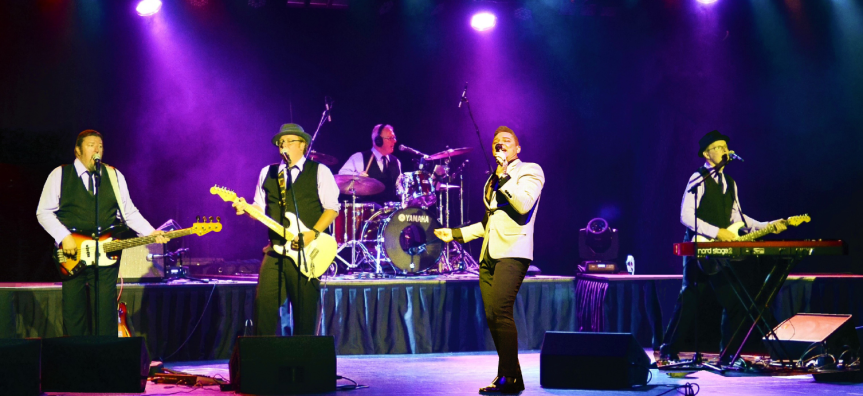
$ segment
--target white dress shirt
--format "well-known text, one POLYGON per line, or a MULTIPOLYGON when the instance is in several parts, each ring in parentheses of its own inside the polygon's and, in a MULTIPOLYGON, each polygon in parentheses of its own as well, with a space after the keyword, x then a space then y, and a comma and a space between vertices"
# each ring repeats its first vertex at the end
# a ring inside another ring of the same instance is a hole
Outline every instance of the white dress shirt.
MULTIPOLYGON (((705 190, 705 186, 703 182, 696 188, 696 194, 689 193, 689 191, 695 183, 701 182, 702 178, 700 172, 695 172, 690 178, 683 196, 681 207, 681 223, 691 230, 695 231, 695 208, 696 202, 700 202, 705 190)), ((761 222, 751 218, 743 213, 739 201, 737 188, 735 183, 735 196, 730 220, 732 224, 737 222, 744 221, 747 227, 748 232, 759 230, 768 226, 770 222, 761 222)), ((698 234, 715 240, 720 228, 714 225, 708 223, 700 219, 697 219, 698 234)), ((721 177, 723 188, 723 194, 728 190, 728 179, 724 177, 724 173, 721 169, 718 173, 712 175, 712 178, 718 183, 721 177)), ((709 163, 705 163, 705 168, 711 173, 713 168, 709 163)))
MULTIPOLYGON (((358 175, 365 171, 367 165, 364 161, 363 156, 363 152, 357 152, 350 157, 339 171, 338 174, 345 175, 358 175)), ((371 150, 376 160, 377 165, 381 172, 384 172, 383 156, 377 149, 375 146, 371 150)), ((398 167, 398 174, 402 173, 401 162, 393 155, 391 154, 387 156, 390 163, 395 163, 398 167)))
MULTIPOLYGON (((341 209, 338 201, 339 189, 331 171, 325 164, 318 164, 317 180, 318 196, 325 210, 329 209, 337 212, 341 209)), ((254 205, 262 209, 266 209, 266 198, 265 193, 262 187, 267 177, 268 171, 270 166, 268 165, 261 170, 255 192, 254 205)), ((291 167, 291 182, 295 181, 304 167, 306 160, 305 156, 291 167)), ((285 162, 281 160, 278 170, 280 172, 286 168, 285 162)), ((308 227, 313 227, 315 224, 307 224, 308 227)))
MULTIPOLYGON (((59 248, 63 238, 72 233, 57 218, 56 213, 59 209, 62 185, 62 166, 53 169, 44 186, 36 212, 38 222, 54 239, 59 248)), ((122 205, 127 218, 125 219, 127 226, 140 235, 149 235, 155 230, 151 225, 141 214, 131 200, 125 178, 118 169, 116 173, 120 195, 118 203, 122 205)), ((82 162, 76 159, 73 164, 78 175, 85 188, 89 190, 90 175, 82 162)), ((107 178, 105 167, 102 167, 102 176, 107 178)))

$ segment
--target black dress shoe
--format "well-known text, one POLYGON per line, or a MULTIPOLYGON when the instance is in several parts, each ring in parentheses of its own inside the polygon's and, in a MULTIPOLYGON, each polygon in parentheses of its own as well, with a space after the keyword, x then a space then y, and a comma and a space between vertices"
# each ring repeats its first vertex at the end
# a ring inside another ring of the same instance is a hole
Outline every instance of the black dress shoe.
POLYGON ((497 376, 490 385, 479 389, 480 394, 498 393, 505 394, 515 394, 519 393, 525 389, 522 378, 509 377, 505 376, 497 376))

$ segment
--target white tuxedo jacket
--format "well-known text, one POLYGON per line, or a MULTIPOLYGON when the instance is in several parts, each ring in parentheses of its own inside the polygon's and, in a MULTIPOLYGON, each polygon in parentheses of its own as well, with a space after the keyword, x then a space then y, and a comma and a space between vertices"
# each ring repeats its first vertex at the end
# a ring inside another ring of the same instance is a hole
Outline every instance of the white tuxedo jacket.
POLYGON ((483 259, 487 250, 492 259, 511 258, 521 258, 533 260, 533 248, 534 226, 544 180, 543 170, 538 164, 523 162, 517 159, 508 165, 507 172, 511 178, 496 191, 492 192, 491 199, 486 199, 491 176, 483 188, 483 199, 488 213, 483 221, 461 228, 463 241, 467 242, 480 237, 484 238, 480 258, 483 259))

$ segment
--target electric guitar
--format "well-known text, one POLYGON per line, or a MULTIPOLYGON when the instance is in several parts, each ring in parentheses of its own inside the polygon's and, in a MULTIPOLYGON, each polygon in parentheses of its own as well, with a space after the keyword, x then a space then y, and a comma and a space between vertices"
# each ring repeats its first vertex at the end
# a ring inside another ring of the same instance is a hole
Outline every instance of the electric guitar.
MULTIPOLYGON (((756 231, 737 237, 732 241, 754 241, 766 235, 774 232, 776 228, 773 224, 771 224, 763 229, 756 231)), ((787 224, 790 226, 798 226, 803 223, 810 222, 811 218, 805 214, 798 216, 792 216, 787 219, 787 224)), ((735 235, 738 235, 741 228, 745 225, 744 222, 737 222, 726 228, 735 235)), ((697 235, 694 242, 712 242, 717 240, 701 236, 702 235, 697 235)))
POLYGON ((127 338, 132 336, 127 324, 126 315, 127 317, 127 308, 125 302, 118 302, 118 337, 123 338, 127 338))
MULTIPOLYGON (((744 242, 753 241, 775 231, 775 226, 771 224, 763 229, 756 231, 737 237, 732 241, 739 242, 744 242)), ((699 268, 708 275, 716 275, 721 269, 721 263, 716 260, 698 260, 699 268)), ((798 226, 803 223, 811 220, 809 216, 804 214, 799 216, 792 216, 787 219, 788 226, 798 226)), ((744 226, 744 222, 737 222, 726 228, 734 234, 738 235, 740 229, 744 226)), ((695 239, 695 243, 702 242, 713 242, 717 240, 704 237, 698 234, 695 239)))
MULTIPOLYGON (((304 248, 303 263, 299 268, 300 272, 308 278, 318 278, 325 273, 335 258, 338 246, 336 241, 330 234, 320 233, 316 239, 311 242, 304 248)), ((263 213, 253 205, 247 203, 240 208, 244 210, 251 216, 262 223, 287 241, 293 240, 295 236, 280 223, 263 213)), ((279 255, 290 257, 296 265, 299 261, 300 252, 292 248, 290 242, 284 246, 274 244, 273 248, 279 255)), ((210 190, 211 194, 217 195, 226 202, 240 203, 235 192, 214 185, 210 190)), ((285 211, 285 217, 290 225, 290 230, 296 230, 297 223, 301 232, 311 231, 294 213, 285 211)))
MULTIPOLYGON (((91 237, 77 233, 72 229, 72 236, 77 247, 77 252, 75 256, 67 256, 60 247, 53 256, 62 279, 68 279, 76 275, 86 267, 95 265, 97 241, 91 237)), ((119 240, 113 240, 110 233, 103 234, 98 242, 99 257, 98 262, 99 266, 109 266, 115 264, 118 256, 108 254, 129 248, 154 243, 157 235, 153 235, 119 240)), ((213 222, 212 216, 209 222, 195 223, 192 227, 164 233, 158 235, 171 239, 194 234, 201 236, 211 232, 221 232, 222 224, 218 222, 213 222)))

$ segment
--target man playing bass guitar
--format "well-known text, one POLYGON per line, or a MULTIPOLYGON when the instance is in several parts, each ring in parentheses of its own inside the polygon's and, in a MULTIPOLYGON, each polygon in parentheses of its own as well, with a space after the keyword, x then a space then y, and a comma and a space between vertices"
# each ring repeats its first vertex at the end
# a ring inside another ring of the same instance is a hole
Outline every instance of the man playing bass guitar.
MULTIPOLYGON (((97 174, 96 163, 101 161, 103 150, 102 134, 94 130, 85 130, 78 135, 74 151, 76 159, 72 165, 63 165, 53 170, 45 183, 36 212, 38 222, 54 239, 64 255, 70 258, 77 258, 79 251, 71 230, 87 236, 95 233, 95 203, 97 196, 99 201, 99 227, 104 230, 117 223, 118 219, 125 221, 125 225, 141 235, 159 235, 163 231, 156 231, 132 203, 124 176, 117 169, 107 166, 100 166, 97 174), (95 182, 101 178, 101 184, 95 182)), ((119 264, 108 266, 87 266, 75 276, 62 281, 62 311, 65 333, 70 336, 89 335, 117 335, 117 284, 119 264), (98 302, 90 298, 91 312, 97 312, 98 322, 91 327, 86 321, 87 285, 91 288, 92 296, 98 295, 98 302)), ((166 243, 168 238, 157 236, 155 242, 166 243)))

